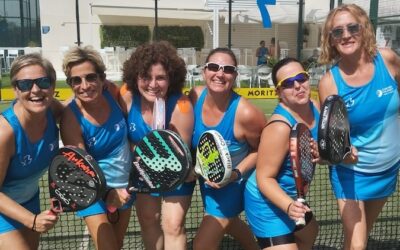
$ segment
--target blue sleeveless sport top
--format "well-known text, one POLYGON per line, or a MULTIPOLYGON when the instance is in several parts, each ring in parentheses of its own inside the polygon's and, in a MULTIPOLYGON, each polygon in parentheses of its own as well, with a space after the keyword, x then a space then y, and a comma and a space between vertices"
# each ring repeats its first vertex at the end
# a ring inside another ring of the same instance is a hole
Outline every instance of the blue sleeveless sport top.
POLYGON ((59 145, 59 131, 54 117, 51 110, 49 108, 46 113, 47 121, 47 126, 42 138, 33 143, 29 139, 15 114, 13 109, 15 102, 2 114, 11 126, 14 132, 15 144, 15 154, 11 158, 3 184, 0 190, 12 199, 21 204, 33 198, 39 189, 38 182, 49 166, 53 157, 57 152, 59 145))
POLYGON ((129 174, 131 166, 131 158, 129 142, 127 136, 128 130, 124 116, 120 108, 108 91, 102 91, 110 107, 110 113, 106 122, 99 126, 93 124, 84 117, 83 116, 78 107, 74 99, 69 105, 77 120, 81 128, 86 150, 97 161, 105 176, 108 187, 115 188, 122 188, 127 187, 129 174))
POLYGON ((349 117, 351 143, 358 149, 358 163, 350 165, 340 165, 361 172, 372 173, 384 171, 400 160, 400 145, 399 141, 400 135, 400 123, 398 118, 399 106, 399 99, 398 84, 390 74, 379 51, 374 60, 374 74, 371 80, 363 85, 358 87, 354 87, 347 84, 340 74, 338 64, 334 65, 331 70, 333 76, 338 90, 338 94, 342 97, 346 104, 349 117))
POLYGON ((225 140, 227 144, 232 160, 232 165, 234 169, 247 155, 249 151, 249 145, 245 142, 241 142, 236 139, 234 135, 234 124, 236 112, 241 96, 234 92, 233 91, 228 107, 223 116, 220 122, 215 126, 208 126, 204 124, 202 117, 202 109, 204 102, 206 96, 208 92, 206 87, 202 92, 197 102, 194 107, 194 111, 195 121, 194 130, 192 138, 192 149, 195 149, 202 133, 208 130, 217 130, 222 136, 225 140))

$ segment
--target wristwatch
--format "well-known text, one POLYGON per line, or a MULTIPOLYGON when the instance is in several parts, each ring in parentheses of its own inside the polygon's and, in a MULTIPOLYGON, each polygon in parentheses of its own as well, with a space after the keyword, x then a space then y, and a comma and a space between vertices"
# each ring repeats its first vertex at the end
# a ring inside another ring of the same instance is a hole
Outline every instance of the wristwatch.
POLYGON ((242 178, 242 174, 239 169, 236 168, 231 171, 234 172, 237 174, 237 179, 235 180, 240 180, 242 178))

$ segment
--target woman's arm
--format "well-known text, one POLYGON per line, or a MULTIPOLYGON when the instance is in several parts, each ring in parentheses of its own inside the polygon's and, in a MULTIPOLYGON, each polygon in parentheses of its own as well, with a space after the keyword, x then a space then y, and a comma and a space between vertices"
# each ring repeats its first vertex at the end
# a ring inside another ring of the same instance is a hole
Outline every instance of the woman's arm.
MULTIPOLYGON (((38 215, 36 215, 29 211, 2 192, 0 191, 0 212, 5 215, 19 222, 28 228, 40 232, 45 232, 52 228, 57 221, 58 217, 54 215, 48 214, 50 212, 47 210, 38 215)), ((15 142, 13 130, 6 120, 0 115, 0 189, 2 186, 9 167, 10 161, 12 157, 15 153, 15 142)))
POLYGON ((390 73, 394 78, 398 84, 398 89, 400 89, 400 57, 392 50, 388 48, 383 48, 379 50, 381 51, 380 52, 390 73))
POLYGON ((60 132, 62 140, 64 145, 73 145, 85 150, 85 145, 82 133, 81 128, 74 114, 71 109, 72 108, 67 107, 64 112, 61 119, 60 126, 60 132))
POLYGON ((241 162, 236 168, 243 174, 249 171, 255 167, 257 159, 258 149, 261 133, 267 122, 266 118, 262 111, 249 102, 247 99, 241 98, 238 108, 235 120, 234 131, 235 137, 239 140, 245 140, 249 144, 250 148, 250 152, 241 162))
POLYGON ((330 71, 328 71, 321 79, 318 86, 318 90, 319 98, 321 106, 325 100, 329 95, 338 94, 337 88, 334 82, 333 76, 332 75, 330 71))
POLYGON ((194 117, 193 108, 191 103, 188 97, 182 94, 182 97, 178 100, 173 112, 169 126, 170 129, 176 132, 181 136, 183 140, 188 146, 190 149, 194 123, 194 117))
MULTIPOLYGON (((289 208, 290 210, 290 217, 294 220, 304 217, 304 214, 309 210, 302 203, 294 201, 280 186, 276 179, 281 169, 282 164, 287 156, 289 148, 289 136, 291 128, 286 124, 282 122, 275 122, 264 128, 261 138, 260 145, 258 150, 260 153, 257 160, 257 168, 256 176, 258 188, 264 196, 280 209, 289 215, 289 208)), ((272 116, 270 120, 276 120, 276 117, 272 116)))

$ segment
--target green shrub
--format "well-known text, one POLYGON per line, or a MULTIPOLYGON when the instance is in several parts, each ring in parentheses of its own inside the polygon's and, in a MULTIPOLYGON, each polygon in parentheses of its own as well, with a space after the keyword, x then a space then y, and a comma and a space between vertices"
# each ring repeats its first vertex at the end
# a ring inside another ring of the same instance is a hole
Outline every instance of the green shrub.
POLYGON ((197 51, 204 47, 204 35, 201 27, 197 26, 158 26, 158 40, 167 40, 177 48, 183 48, 194 47, 197 51))
POLYGON ((117 46, 130 48, 133 47, 137 47, 137 46, 147 42, 150 40, 150 30, 148 26, 117 26, 102 25, 100 28, 101 43, 101 47, 113 47, 117 46))

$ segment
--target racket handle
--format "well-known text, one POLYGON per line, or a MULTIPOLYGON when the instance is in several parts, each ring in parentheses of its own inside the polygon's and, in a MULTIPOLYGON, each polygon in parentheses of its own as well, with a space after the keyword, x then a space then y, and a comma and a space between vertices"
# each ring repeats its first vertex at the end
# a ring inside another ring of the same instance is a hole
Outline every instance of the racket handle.
MULTIPOLYGON (((301 227, 306 225, 306 222, 304 217, 302 218, 300 218, 295 221, 296 226, 300 226, 301 227)), ((305 204, 306 202, 304 198, 297 198, 297 201, 302 203, 305 204)))

